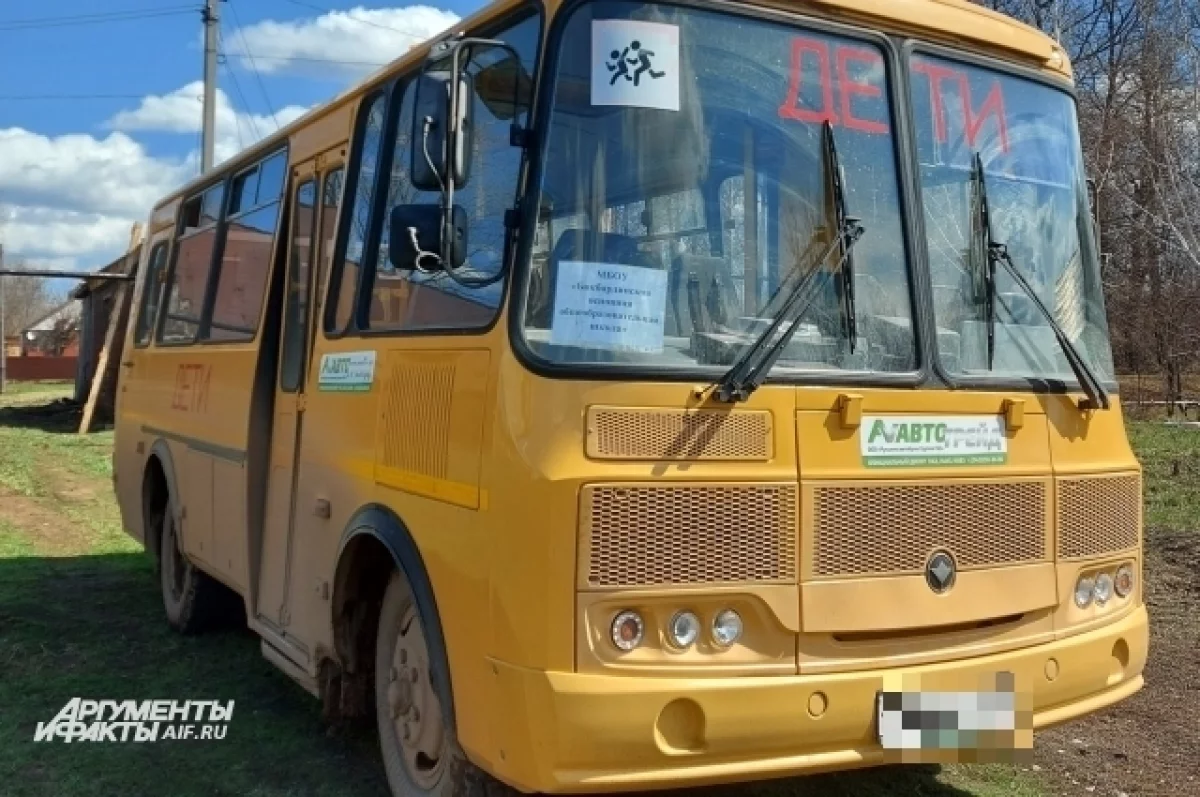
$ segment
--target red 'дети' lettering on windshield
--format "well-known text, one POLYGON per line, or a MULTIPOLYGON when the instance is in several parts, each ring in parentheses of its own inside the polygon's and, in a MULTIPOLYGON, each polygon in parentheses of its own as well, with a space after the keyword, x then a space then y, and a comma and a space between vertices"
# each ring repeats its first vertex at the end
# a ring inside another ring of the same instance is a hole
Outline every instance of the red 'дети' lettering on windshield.
MULTIPOLYGON (((868 49, 847 45, 834 45, 832 59, 829 44, 820 40, 801 36, 792 38, 788 94, 778 110, 779 117, 814 124, 828 121, 833 125, 871 134, 889 134, 888 121, 858 117, 853 112, 854 98, 881 100, 885 94, 881 86, 851 77, 849 65, 855 62, 881 68, 883 61, 881 54, 868 49), (821 91, 821 107, 817 109, 801 105, 801 91, 806 86, 805 57, 816 65, 816 78, 821 91), (836 62, 837 83, 835 99, 834 62, 836 62)), ((993 117, 1002 151, 1010 151, 1002 85, 997 78, 977 112, 972 107, 969 77, 964 71, 928 62, 914 62, 912 70, 929 78, 930 104, 935 137, 939 143, 945 143, 949 134, 943 90, 944 81, 952 81, 958 84, 958 92, 962 107, 964 135, 969 146, 974 147, 988 119, 993 117)))
POLYGON ((960 70, 928 62, 914 62, 911 70, 928 78, 930 89, 930 105, 935 137, 938 143, 946 143, 948 134, 945 103, 942 88, 944 80, 957 82, 963 114, 964 133, 969 147, 974 147, 986 120, 990 116, 995 118, 999 140, 1003 152, 1009 152, 1009 144, 1003 93, 999 79, 995 79, 992 87, 976 114, 972 108, 969 79, 966 73, 960 70))
POLYGON ((834 45, 832 59, 829 45, 822 41, 807 37, 795 37, 792 41, 789 85, 787 97, 779 109, 779 117, 809 123, 818 124, 828 121, 833 125, 873 134, 887 134, 890 128, 886 122, 862 118, 854 114, 852 104, 855 98, 882 99, 883 87, 851 78, 849 66, 853 62, 882 66, 882 55, 868 49, 844 45, 834 45), (815 109, 802 106, 801 91, 805 86, 805 55, 816 62, 818 84, 821 90, 821 109, 815 109), (834 60, 836 64, 838 96, 836 100, 833 76, 834 60))
POLYGON ((836 50, 837 56, 837 67, 840 91, 842 120, 845 127, 867 133, 882 134, 890 133, 887 124, 877 121, 858 118, 852 114, 851 101, 854 95, 878 99, 883 95, 882 88, 870 83, 861 82, 851 79, 847 66, 848 62, 853 61, 883 68, 883 59, 878 53, 871 50, 840 45, 836 50))
POLYGON ((830 58, 828 45, 821 41, 805 37, 795 37, 792 42, 789 89, 786 101, 779 107, 779 115, 783 118, 792 119, 803 122, 819 124, 828 121, 834 125, 840 124, 834 112, 834 102, 830 58), (822 110, 818 111, 802 107, 800 103, 800 92, 803 80, 805 52, 813 54, 818 58, 820 87, 822 91, 822 110))

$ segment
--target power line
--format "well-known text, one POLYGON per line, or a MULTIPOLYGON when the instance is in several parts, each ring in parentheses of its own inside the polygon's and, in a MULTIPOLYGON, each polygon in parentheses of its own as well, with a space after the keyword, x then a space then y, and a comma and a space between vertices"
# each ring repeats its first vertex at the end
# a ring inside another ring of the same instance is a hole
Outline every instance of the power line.
MULTIPOLYGON (((239 150, 245 149, 245 145, 241 131, 241 121, 235 107, 232 114, 235 127, 235 132, 238 143, 239 150)), ((226 73, 233 77, 233 70, 229 67, 227 63, 223 63, 226 73)), ((257 134, 253 129, 254 125, 251 116, 248 111, 247 115, 248 120, 253 132, 257 134)), ((234 77, 235 90, 241 97, 241 89, 234 77)))
MULTIPOLYGON (((240 84, 236 71, 228 63, 228 54, 224 47, 223 38, 218 31, 218 44, 221 56, 225 59, 223 64, 231 78, 236 92, 246 112, 247 121, 255 138, 258 139, 262 137, 255 122, 248 102, 240 84)), ((233 113, 240 146, 242 145, 240 134, 240 125, 235 107, 233 113)))
POLYGON ((188 14, 192 14, 195 10, 193 6, 172 6, 172 7, 91 14, 86 14, 14 20, 0 20, 0 30, 23 30, 100 24, 188 14))
POLYGON ((44 100, 55 101, 68 101, 102 99, 143 99, 148 94, 56 94, 12 95, 0 95, 0 101, 40 101, 44 100))
POLYGON ((280 125, 263 80, 252 55, 249 50, 245 40, 244 31, 233 0, 228 0, 228 5, 234 16, 235 30, 238 38, 241 42, 243 52, 249 62, 261 93, 277 129, 280 125))

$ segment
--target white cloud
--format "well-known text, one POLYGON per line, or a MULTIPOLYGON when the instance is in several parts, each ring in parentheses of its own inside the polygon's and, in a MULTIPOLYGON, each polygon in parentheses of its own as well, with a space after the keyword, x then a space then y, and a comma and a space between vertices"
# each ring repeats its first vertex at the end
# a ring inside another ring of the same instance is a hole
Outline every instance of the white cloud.
POLYGON ((6 204, 24 207, 52 206, 63 210, 123 215, 147 213, 153 201, 189 176, 184 165, 151 157, 140 144, 123 133, 115 132, 102 139, 80 134, 48 137, 20 128, 7 128, 0 131, 0 200, 6 204))
MULTIPOLYGON (((203 83, 195 81, 167 94, 148 96, 141 101, 137 108, 119 112, 106 123, 107 127, 120 131, 164 132, 196 135, 201 125, 203 83)), ((218 88, 216 92, 216 127, 215 160, 219 162, 227 159, 241 150, 303 115, 308 109, 301 106, 290 105, 276 110, 274 116, 245 113, 235 110, 226 93, 218 88)))
POLYGON ((126 250, 134 218, 63 210, 49 207, 13 207, 0 230, 5 242, 6 258, 11 261, 24 260, 46 267, 62 267, 63 263, 75 263, 79 258, 108 260, 126 250), (12 257, 7 256, 8 251, 15 253, 12 257))
POLYGON ((133 221, 145 219, 154 202, 193 175, 186 161, 152 157, 140 144, 122 132, 114 132, 103 138, 78 134, 49 137, 21 128, 0 129, 0 234, 9 261, 72 263, 90 267, 104 264, 125 250, 133 221))
MULTIPOLYGON (((460 19, 455 13, 423 5, 374 9, 358 7, 345 11, 334 11, 314 18, 285 22, 265 20, 242 30, 244 42, 260 72, 301 71, 361 75, 393 60, 415 45, 447 29, 460 19)), ((236 56, 243 51, 241 39, 231 42, 231 54, 236 56)), ((242 68, 249 68, 250 64, 242 57, 242 68)))

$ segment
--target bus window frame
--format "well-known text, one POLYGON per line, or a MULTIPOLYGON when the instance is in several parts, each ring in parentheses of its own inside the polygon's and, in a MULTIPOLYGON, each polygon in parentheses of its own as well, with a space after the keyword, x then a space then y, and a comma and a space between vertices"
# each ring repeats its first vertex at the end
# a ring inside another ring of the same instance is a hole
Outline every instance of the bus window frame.
MULTIPOLYGON (((350 157, 347 161, 334 258, 331 263, 321 330, 327 340, 344 338, 455 336, 482 336, 490 333, 504 316, 524 231, 508 229, 505 243, 505 284, 491 321, 485 326, 405 329, 370 329, 366 322, 369 315, 372 283, 386 208, 387 194, 395 148, 396 131, 406 88, 426 65, 428 53, 427 49, 409 68, 396 74, 364 94, 356 113, 350 157), (340 297, 333 292, 333 285, 340 287, 354 203, 345 200, 357 192, 366 114, 371 102, 379 95, 385 95, 384 120, 371 200, 368 228, 363 243, 363 256, 355 286, 355 297, 350 317, 343 329, 334 329, 336 305, 340 297), (367 277, 369 257, 372 277, 367 277)), ((549 35, 546 23, 546 9, 543 0, 529 0, 481 23, 478 27, 463 31, 461 35, 487 37, 533 17, 539 18, 538 41, 533 73, 533 89, 528 113, 527 130, 537 130, 540 86, 549 35)), ((514 187, 514 201, 510 208, 521 209, 525 204, 535 154, 532 147, 524 147, 514 187)))
MULTIPOLYGON (((334 245, 334 250, 326 280, 321 326, 325 338, 332 340, 350 335, 354 330, 356 312, 353 308, 345 324, 340 329, 336 328, 336 309, 339 301, 347 247, 357 193, 366 127, 365 120, 376 100, 387 92, 389 84, 385 83, 363 94, 355 111, 355 121, 349 155, 344 162, 345 170, 334 245)), ((388 101, 384 100, 384 127, 381 131, 380 140, 381 148, 384 141, 383 131, 387 124, 388 101)), ((363 268, 361 261, 358 268, 360 272, 354 286, 356 298, 363 268)), ((373 192, 369 214, 374 214, 375 198, 373 192)), ((367 252, 366 243, 364 236, 363 253, 367 252)), ((368 226, 372 223, 369 215, 368 226)))
MULTIPOLYGON (((268 268, 267 286, 259 310, 258 328, 251 338, 232 340, 217 340, 202 337, 200 333, 208 329, 217 285, 216 281, 224 251, 229 217, 228 211, 232 198, 232 186, 235 179, 280 153, 284 153, 286 170, 280 202, 280 216, 287 211, 286 195, 287 177, 290 172, 290 142, 284 140, 280 146, 256 157, 249 162, 223 170, 219 178, 205 183, 181 198, 177 213, 171 243, 169 268, 163 283, 164 299, 169 298, 168 287, 174 284, 180 242, 211 229, 215 230, 215 239, 205 286, 204 300, 198 320, 196 332, 190 340, 163 341, 163 328, 169 313, 160 311, 156 320, 153 340, 155 347, 174 348, 193 346, 223 346, 257 344, 261 331, 264 310, 270 294, 270 270, 274 268, 280 232, 280 218, 277 216, 268 268), (182 233, 184 222, 183 211, 189 202, 199 197, 218 185, 224 185, 220 215, 215 225, 201 227, 186 235, 182 233)), ((257 204, 235 214, 235 218, 263 206, 257 204)))
MULTIPOLYGON (((230 196, 230 188, 234 171, 230 170, 186 195, 180 201, 173 232, 170 256, 170 266, 162 288, 164 300, 169 301, 170 291, 176 277, 178 256, 181 242, 213 229, 215 237, 210 258, 209 269, 206 279, 204 304, 208 303, 208 292, 214 265, 212 259, 218 255, 223 246, 219 246, 226 209, 230 196), (220 216, 213 225, 195 228, 191 233, 184 234, 184 211, 189 202, 202 196, 217 185, 224 185, 220 216)), ((190 340, 163 340, 163 333, 166 320, 170 314, 166 309, 159 311, 154 338, 155 347, 174 348, 193 346, 203 342, 198 337, 203 324, 204 306, 197 318, 196 331, 190 340)))
POLYGON ((171 263, 173 244, 175 236, 157 240, 151 248, 147 256, 146 267, 146 275, 143 279, 149 282, 151 277, 150 268, 154 260, 155 253, 162 249, 166 250, 163 256, 164 261, 161 267, 161 277, 156 291, 159 296, 155 311, 155 317, 151 319, 144 340, 139 340, 139 333, 151 296, 150 285, 144 284, 142 293, 139 298, 137 315, 133 324, 133 343, 135 349, 146 349, 155 344, 155 332, 161 312, 166 279, 171 263))
MULTIPOLYGON (((876 46, 882 54, 888 77, 887 96, 890 106, 899 213, 904 241, 916 364, 912 370, 899 373, 874 372, 866 373, 834 370, 766 377, 766 384, 794 386, 873 387, 928 387, 933 379, 932 292, 927 273, 915 260, 925 244, 913 222, 921 208, 912 189, 917 173, 909 150, 913 148, 907 65, 903 58, 904 37, 800 12, 737 4, 723 0, 655 0, 656 5, 725 13, 737 18, 761 20, 790 26, 796 30, 836 36, 876 46)), ((697 382, 712 379, 712 373, 696 368, 611 365, 599 367, 584 363, 558 363, 539 357, 526 343, 522 329, 531 272, 532 245, 540 190, 527 190, 541 185, 548 148, 547 131, 558 81, 558 61, 565 30, 573 14, 591 0, 567 0, 558 8, 543 41, 533 119, 536 152, 530 158, 533 164, 523 193, 518 248, 506 292, 513 293, 508 313, 509 343, 517 359, 528 371, 541 377, 572 380, 697 382)))
POLYGON ((281 393, 295 394, 304 391, 309 370, 311 342, 308 337, 312 318, 312 298, 316 291, 313 285, 315 278, 314 270, 319 253, 316 245, 323 199, 321 191, 324 183, 322 172, 314 171, 304 175, 289 174, 286 187, 293 189, 289 192, 290 208, 288 251, 282 283, 281 330, 279 348, 277 385, 281 393), (301 349, 294 381, 288 380, 286 352, 290 322, 294 320, 290 310, 290 293, 292 289, 295 265, 292 259, 295 239, 299 233, 297 219, 302 206, 298 200, 301 187, 312 184, 314 191, 314 200, 312 208, 312 219, 309 226, 309 243, 305 281, 307 285, 306 307, 301 324, 301 349))
MULTIPOLYGON (((900 46, 906 89, 911 95, 910 74, 912 59, 918 56, 929 56, 993 71, 1002 75, 1030 81, 1061 92, 1072 101, 1079 119, 1078 90, 1074 84, 1062 77, 1035 69, 1016 62, 1005 61, 983 53, 956 49, 915 37, 903 38, 900 46)), ((984 391, 1015 391, 1059 395, 1081 391, 1079 383, 1044 377, 966 377, 952 374, 944 367, 935 337, 930 340, 929 358, 932 370, 937 379, 953 389, 984 391)), ((914 173, 910 188, 916 201, 913 225, 923 243, 927 232, 924 219, 924 189, 920 179, 918 144, 915 123, 910 114, 908 135, 910 151, 905 156, 910 159, 914 173)), ((917 255, 926 280, 931 280, 928 246, 921 246, 917 255)), ((932 327, 935 323, 932 287, 930 283, 928 297, 928 321, 932 327)), ((1118 382, 1101 381, 1105 389, 1115 396, 1120 392, 1118 382)))
POLYGON ((231 169, 227 175, 226 194, 223 201, 217 240, 214 246, 215 261, 211 265, 206 290, 201 323, 194 342, 201 345, 238 345, 255 344, 261 332, 265 306, 271 290, 271 272, 276 262, 283 214, 287 211, 286 195, 291 168, 289 143, 285 140, 282 145, 253 160, 251 164, 235 170, 231 169), (226 247, 229 223, 264 207, 272 202, 277 202, 279 207, 272 236, 272 245, 267 259, 263 293, 258 310, 258 322, 253 334, 248 337, 228 340, 211 338, 212 317, 218 293, 220 276, 223 270, 223 255, 226 247), (259 203, 257 197, 262 165, 282 153, 284 161, 284 172, 279 195, 276 199, 259 203), (233 197, 232 188, 237 178, 253 170, 259 171, 254 204, 230 214, 229 210, 233 197))

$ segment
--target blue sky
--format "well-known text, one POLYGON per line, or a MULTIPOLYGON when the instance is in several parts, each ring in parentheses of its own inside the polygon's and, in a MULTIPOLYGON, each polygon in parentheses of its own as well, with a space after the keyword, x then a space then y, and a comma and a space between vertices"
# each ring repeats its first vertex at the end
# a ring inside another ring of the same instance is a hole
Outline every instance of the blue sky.
MULTIPOLYGON (((154 200, 197 173, 202 57, 201 0, 116 0, 103 4, 90 0, 6 0, 0 4, 0 239, 8 262, 82 269, 103 265, 124 250, 132 221, 143 220, 154 200)), ((222 51, 219 81, 217 160, 227 157, 348 86, 407 49, 483 5, 473 0, 445 0, 423 6, 334 0, 230 0, 220 3, 222 51)))

